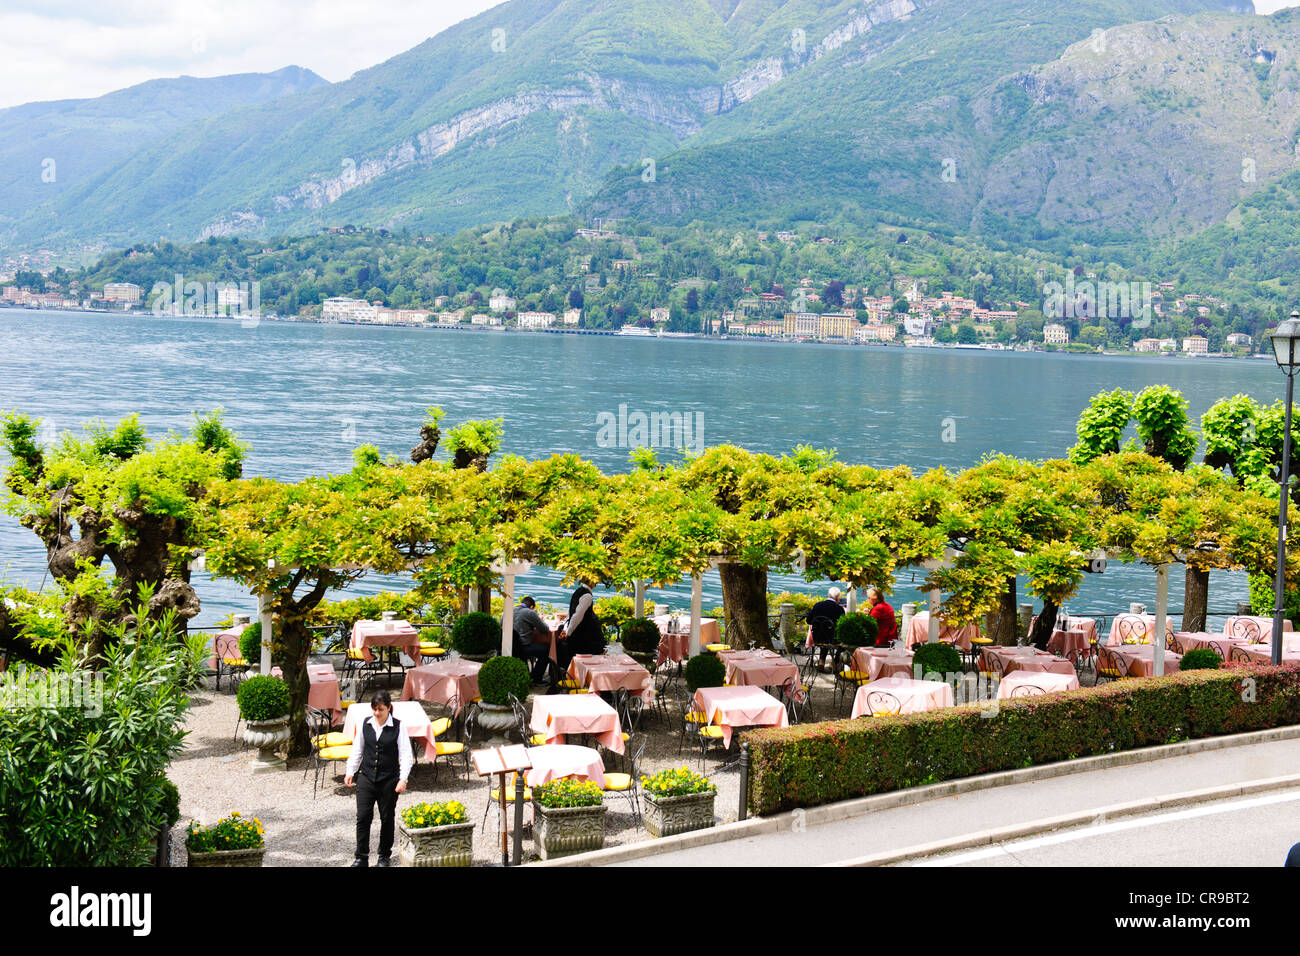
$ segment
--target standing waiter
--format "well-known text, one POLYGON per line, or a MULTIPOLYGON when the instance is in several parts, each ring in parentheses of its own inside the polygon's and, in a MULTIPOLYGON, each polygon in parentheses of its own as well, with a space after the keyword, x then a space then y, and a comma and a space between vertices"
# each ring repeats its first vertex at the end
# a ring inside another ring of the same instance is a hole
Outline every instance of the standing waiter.
POLYGON ((605 649, 605 639, 602 625, 594 609, 591 586, 585 582, 581 582, 571 597, 568 616, 565 623, 566 638, 561 646, 557 647, 557 661, 562 671, 566 670, 575 654, 602 654, 605 649))
POLYGON ((397 796, 404 792, 413 762, 412 749, 406 728, 393 716, 391 697, 387 691, 378 691, 371 698, 372 716, 363 723, 360 733, 360 746, 354 745, 346 766, 345 786, 352 787, 359 769, 360 775, 357 784, 357 814, 355 867, 368 867, 370 832, 375 804, 379 807, 381 825, 377 867, 389 867, 394 835, 397 796))

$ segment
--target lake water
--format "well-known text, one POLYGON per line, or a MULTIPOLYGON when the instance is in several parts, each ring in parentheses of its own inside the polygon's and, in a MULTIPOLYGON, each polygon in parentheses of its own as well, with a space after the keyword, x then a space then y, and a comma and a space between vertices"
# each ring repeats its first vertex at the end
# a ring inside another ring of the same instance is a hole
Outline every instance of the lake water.
MULTIPOLYGON (((836 449, 841 460, 882 466, 966 468, 993 451, 1029 458, 1062 457, 1074 441, 1077 415, 1096 391, 1164 383, 1183 391, 1195 422, 1215 399, 1241 392, 1268 403, 1282 396, 1284 381, 1273 362, 1124 356, 1104 357, 961 350, 917 349, 330 326, 264 321, 248 329, 237 320, 180 319, 0 309, 0 409, 18 409, 62 430, 138 412, 153 436, 189 427, 192 411, 224 407, 227 421, 252 447, 244 472, 287 480, 350 469, 352 448, 365 443, 406 458, 427 406, 440 405, 448 412, 443 428, 468 418, 504 418, 505 451, 532 458, 576 452, 608 471, 625 469, 628 447, 607 447, 601 414, 679 412, 701 423, 703 444, 731 443, 777 455, 799 444, 836 449)), ((1154 608, 1155 574, 1149 567, 1111 567, 1105 574, 1088 576, 1070 609, 1111 615, 1138 600, 1154 608)), ((0 576, 35 587, 42 583, 45 552, 33 534, 0 515, 0 576)), ((195 624, 206 624, 235 610, 252 611, 253 601, 229 581, 197 580, 204 608, 195 624)), ((1248 595, 1244 575, 1216 572, 1211 581, 1210 610, 1230 610, 1248 595)), ((552 602, 568 600, 555 574, 538 570, 516 588, 552 602)), ((919 572, 899 574, 892 604, 918 598, 919 572)), ((688 607, 689 585, 650 595, 688 607)), ((715 573, 705 578, 705 609, 722 601, 715 573)), ((772 578, 772 589, 815 589, 800 578, 772 578)), ((1170 607, 1181 608, 1182 576, 1171 573, 1170 607)), ((376 591, 386 583, 367 578, 355 590, 376 591)))

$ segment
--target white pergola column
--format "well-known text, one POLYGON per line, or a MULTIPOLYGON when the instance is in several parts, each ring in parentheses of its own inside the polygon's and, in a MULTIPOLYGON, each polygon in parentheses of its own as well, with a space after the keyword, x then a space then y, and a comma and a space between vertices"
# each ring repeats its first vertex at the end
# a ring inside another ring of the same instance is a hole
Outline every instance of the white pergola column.
POLYGON ((634 611, 633 616, 639 618, 644 616, 645 588, 645 582, 637 580, 634 584, 634 611))
MULTIPOLYGON (((502 633, 501 642, 501 656, 513 656, 514 587, 516 575, 528 572, 531 567, 530 562, 523 561, 513 562, 497 561, 490 568, 503 576, 503 612, 501 622, 502 633)), ((473 589, 472 594, 476 594, 477 589, 473 589)))
POLYGON ((1169 564, 1162 564, 1156 567, 1157 580, 1155 618, 1155 633, 1152 638, 1153 646, 1153 676, 1163 676, 1164 672, 1167 619, 1169 564))
POLYGON ((928 626, 927 643, 938 643, 939 637, 939 618, 938 614, 941 603, 941 591, 937 589, 929 591, 928 626))
POLYGON ((266 675, 271 674, 271 643, 273 636, 273 621, 271 609, 271 599, 268 594, 262 593, 257 595, 258 599, 258 617, 261 627, 261 654, 259 664, 259 674, 266 675))
POLYGON ((857 609, 858 588, 850 584, 847 588, 847 613, 855 613, 857 609))
POLYGON ((698 574, 692 576, 690 651, 691 656, 697 655, 702 651, 700 634, 702 603, 702 575, 698 574))

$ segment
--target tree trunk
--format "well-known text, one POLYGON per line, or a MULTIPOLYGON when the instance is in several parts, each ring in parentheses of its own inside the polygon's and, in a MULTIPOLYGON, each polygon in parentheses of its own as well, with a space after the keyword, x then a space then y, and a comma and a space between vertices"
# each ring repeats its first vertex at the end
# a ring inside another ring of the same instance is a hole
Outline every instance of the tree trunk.
POLYGON ((290 730, 289 757, 309 756, 311 752, 310 735, 305 718, 309 689, 309 682, 306 669, 309 659, 311 640, 304 621, 300 619, 291 622, 281 619, 281 639, 283 643, 284 655, 282 666, 290 697, 290 730))
POLYGON ((986 636, 994 641, 994 645, 1003 646, 1014 645, 1018 640, 1017 595, 1015 576, 1007 578, 1007 589, 1001 594, 998 608, 986 614, 986 636))
POLYGON ((1188 565, 1185 572, 1185 585, 1184 608, 1182 619, 1182 631, 1196 633, 1205 631, 1208 603, 1209 570, 1196 568, 1188 565))
POLYGON ((1044 599, 1043 609, 1039 613, 1029 634, 1028 642, 1041 650, 1045 650, 1051 636, 1059 609, 1058 605, 1048 600, 1044 599))
POLYGON ((478 607, 475 609, 481 612, 491 614, 492 591, 490 587, 486 586, 481 586, 478 590, 478 607))
POLYGON ((767 569, 732 563, 722 563, 719 568, 723 594, 726 629, 725 641, 734 648, 746 648, 752 645, 767 646, 768 639, 767 602, 767 569))

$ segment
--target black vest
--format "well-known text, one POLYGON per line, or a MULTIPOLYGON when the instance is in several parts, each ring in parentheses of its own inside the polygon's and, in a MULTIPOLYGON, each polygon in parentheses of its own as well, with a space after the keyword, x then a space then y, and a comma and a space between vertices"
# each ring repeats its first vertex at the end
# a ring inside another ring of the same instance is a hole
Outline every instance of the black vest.
MULTIPOLYGON (((576 631, 567 631, 569 648, 575 653, 596 654, 604 653, 605 643, 602 626, 596 613, 593 603, 584 615, 576 631)), ((582 595, 591 595, 591 591, 582 585, 572 595, 569 608, 569 620, 572 620, 582 595)))
POLYGON ((365 776, 376 781, 398 776, 400 767, 397 748, 399 721, 393 716, 389 725, 384 727, 383 732, 376 738, 374 727, 369 719, 364 722, 362 734, 362 754, 360 772, 365 776))

